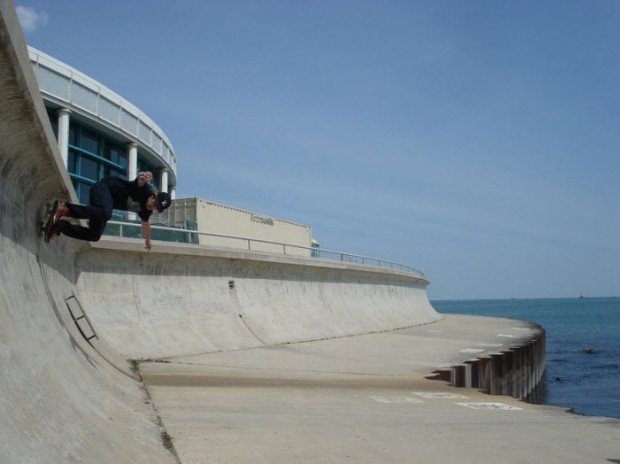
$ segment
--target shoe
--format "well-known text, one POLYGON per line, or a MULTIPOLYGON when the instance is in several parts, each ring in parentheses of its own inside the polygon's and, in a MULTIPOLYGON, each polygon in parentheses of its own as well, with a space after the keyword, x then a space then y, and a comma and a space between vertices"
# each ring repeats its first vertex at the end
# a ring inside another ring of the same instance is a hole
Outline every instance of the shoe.
POLYGON ((53 222, 55 223, 63 217, 68 216, 70 215, 70 211, 65 202, 61 202, 56 210, 54 214, 53 222))
POLYGON ((61 229, 58 225, 54 224, 55 225, 52 225, 49 233, 46 238, 46 243, 50 243, 55 237, 61 235, 61 229))

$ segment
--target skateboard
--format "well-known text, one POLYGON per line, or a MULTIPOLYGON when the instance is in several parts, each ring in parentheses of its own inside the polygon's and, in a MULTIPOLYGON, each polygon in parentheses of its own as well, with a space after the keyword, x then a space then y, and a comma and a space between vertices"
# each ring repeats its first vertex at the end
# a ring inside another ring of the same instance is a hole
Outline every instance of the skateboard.
POLYGON ((46 211, 43 217, 40 222, 40 234, 43 238, 46 243, 49 243, 53 236, 52 232, 54 223, 54 215, 60 203, 57 199, 53 204, 48 203, 46 206, 46 211))

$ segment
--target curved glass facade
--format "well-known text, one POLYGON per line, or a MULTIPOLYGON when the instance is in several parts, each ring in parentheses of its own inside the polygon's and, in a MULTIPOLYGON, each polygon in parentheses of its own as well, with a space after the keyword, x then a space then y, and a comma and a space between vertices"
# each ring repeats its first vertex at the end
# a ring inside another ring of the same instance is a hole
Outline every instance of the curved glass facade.
MULTIPOLYGON (((67 168, 80 202, 84 204, 88 202, 90 186, 103 177, 113 176, 127 179, 128 173, 128 159, 126 148, 109 137, 86 125, 71 121, 69 129, 68 154, 67 168)), ((52 109, 47 111, 56 136, 58 137, 58 128, 57 117, 52 109)))
POLYGON ((108 89, 98 82, 48 55, 29 47, 30 57, 59 147, 80 203, 88 203, 90 187, 103 177, 114 176, 127 179, 141 171, 152 171, 154 176, 152 184, 157 190, 170 192, 173 198, 176 185, 176 158, 170 142, 158 126, 147 116, 130 103, 108 89))
MULTIPOLYGON (((88 205, 91 186, 104 177, 112 176, 128 179, 141 171, 151 171, 154 176, 151 185, 160 191, 168 191, 174 199, 176 183, 176 157, 170 142, 161 129, 146 115, 131 104, 96 81, 48 55, 29 47, 30 57, 48 115, 69 175, 80 202, 88 205)), ((113 219, 120 222, 108 224, 103 234, 136 238, 141 235, 140 221, 134 213, 114 210, 113 219)), ((186 232, 197 228, 195 223, 188 222, 178 230, 153 230, 151 237, 155 240, 192 243, 197 243, 197 237, 186 232)), ((169 226, 156 212, 151 218, 151 223, 169 226)))

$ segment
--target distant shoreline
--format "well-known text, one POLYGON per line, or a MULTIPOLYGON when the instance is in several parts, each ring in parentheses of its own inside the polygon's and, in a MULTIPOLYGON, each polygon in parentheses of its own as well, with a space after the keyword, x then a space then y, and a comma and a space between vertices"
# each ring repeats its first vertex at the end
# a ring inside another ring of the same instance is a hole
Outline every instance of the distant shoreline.
POLYGON ((590 300, 613 299, 619 299, 619 297, 614 295, 615 296, 606 296, 562 297, 544 297, 536 298, 526 297, 522 298, 518 297, 510 298, 472 298, 444 299, 429 299, 430 303, 436 302, 440 303, 447 302, 461 302, 484 301, 530 301, 553 300, 590 300))

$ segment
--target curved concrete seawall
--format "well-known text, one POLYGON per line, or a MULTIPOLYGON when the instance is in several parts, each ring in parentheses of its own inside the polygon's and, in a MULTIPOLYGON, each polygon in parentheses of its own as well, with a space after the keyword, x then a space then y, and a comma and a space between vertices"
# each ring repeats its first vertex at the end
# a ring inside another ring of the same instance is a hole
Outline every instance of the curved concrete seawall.
POLYGON ((425 291, 427 281, 399 273, 252 254, 245 255, 224 250, 198 252, 175 245, 147 255, 140 244, 107 243, 92 249, 89 244, 60 238, 47 247, 38 236, 38 221, 47 202, 57 197, 77 201, 67 173, 63 166, 30 63, 21 29, 11 1, 0 0, 0 418, 0 463, 118 462, 135 463, 175 462, 175 457, 162 446, 161 423, 142 385, 129 375, 125 361, 119 356, 150 357, 232 349, 357 334, 431 322, 440 318, 428 302, 425 291), (73 315, 83 309, 90 317, 97 336, 88 343, 83 336, 85 318, 76 324, 73 315))
POLYGON ((235 250, 156 242, 153 252, 145 252, 141 241, 106 239, 93 245, 61 237, 48 246, 38 236, 37 222, 46 202, 57 197, 77 201, 50 127, 12 2, 0 0, 0 463, 63 463, 296 462, 568 462, 572 463, 617 461, 617 423, 569 416, 556 408, 528 405, 508 397, 489 404, 487 396, 474 390, 448 391, 450 387, 424 378, 440 365, 437 376, 457 386, 476 387, 487 392, 526 397, 544 369, 544 330, 523 321, 437 314, 426 296, 427 279, 406 273, 357 265, 235 250), (127 358, 142 359, 140 376, 129 372, 127 358), (169 431, 175 445, 168 451, 169 431))
POLYGON ((428 301, 425 289, 427 280, 404 273, 351 265, 230 250, 203 249, 192 246, 158 244, 152 253, 144 253, 142 243, 107 239, 79 254, 75 264, 78 270, 77 297, 87 311, 99 337, 124 356, 130 358, 157 358, 339 337, 394 329, 430 323, 442 319, 428 301))
MULTIPOLYGON (((528 327, 519 327, 520 331, 527 331, 527 339, 519 340, 510 348, 488 353, 483 356, 470 359, 446 369, 436 370, 428 379, 448 381, 450 385, 457 387, 475 388, 482 392, 494 395, 505 395, 521 399, 528 399, 535 391, 543 375, 546 364, 546 334, 543 328, 537 324, 527 323, 528 327)), ((505 337, 515 338, 513 334, 499 334, 505 337)))
POLYGON ((75 243, 61 242, 52 247, 42 246, 36 224, 42 205, 51 198, 76 198, 65 186, 71 185, 61 160, 34 77, 18 20, 11 2, 0 0, 0 418, 0 463, 134 462, 139 463, 174 463, 173 457, 161 444, 156 418, 152 408, 145 404, 145 396, 138 383, 110 366, 81 337, 68 317, 64 298, 75 288, 76 277, 74 269, 75 243))

